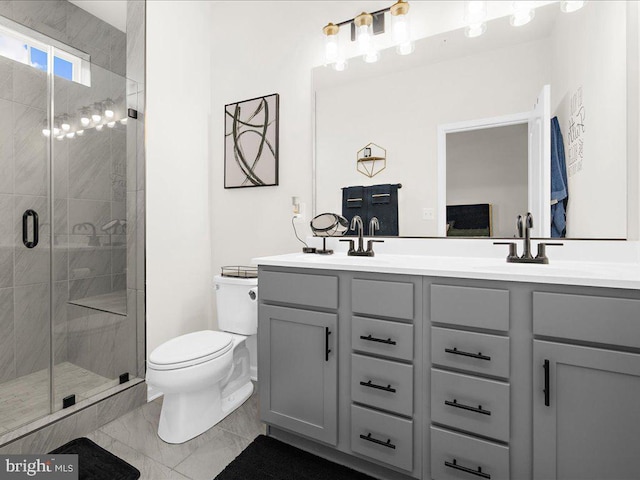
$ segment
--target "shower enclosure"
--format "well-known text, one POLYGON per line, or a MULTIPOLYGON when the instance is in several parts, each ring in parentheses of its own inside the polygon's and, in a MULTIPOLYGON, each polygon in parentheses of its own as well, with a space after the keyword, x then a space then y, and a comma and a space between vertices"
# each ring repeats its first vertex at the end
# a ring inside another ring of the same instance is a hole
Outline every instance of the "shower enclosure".
POLYGON ((136 290, 129 290, 136 264, 136 188, 127 188, 127 182, 136 182, 136 124, 129 116, 136 117, 138 87, 135 83, 92 62, 91 56, 0 16, 0 436, 40 418, 118 388, 121 384, 139 380, 138 349, 144 347, 136 323, 136 290))

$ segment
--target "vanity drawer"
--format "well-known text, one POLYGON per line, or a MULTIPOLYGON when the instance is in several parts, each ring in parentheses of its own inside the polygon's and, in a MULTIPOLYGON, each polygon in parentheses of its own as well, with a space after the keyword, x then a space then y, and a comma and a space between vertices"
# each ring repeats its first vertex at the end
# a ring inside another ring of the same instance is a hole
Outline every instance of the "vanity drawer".
POLYGON ((261 271, 259 281, 259 297, 261 301, 268 301, 324 308, 334 309, 338 307, 338 276, 314 275, 268 271, 261 271))
POLYGON ((476 377, 431 369, 431 418, 433 422, 438 423, 484 436, 507 442, 509 441, 509 398, 509 384, 476 377))
POLYGON ((431 479, 436 480, 455 480, 479 478, 489 478, 493 480, 509 480, 509 447, 461 434, 452 432, 432 426, 431 431, 431 479))
POLYGON ((431 318, 432 322, 489 329, 499 331, 509 331, 509 290, 442 285, 431 285, 431 318))
POLYGON ((354 316, 351 321, 352 329, 352 348, 355 350, 410 361, 413 359, 413 347, 414 343, 413 330, 413 325, 354 316))
POLYGON ((591 342, 634 347, 640 346, 640 300, 632 299, 534 292, 533 297, 533 334, 591 342))
POLYGON ((509 338, 499 336, 435 327, 431 327, 431 358, 433 364, 476 372, 505 378, 509 378, 509 338))
POLYGON ((404 415, 411 416, 413 412, 413 366, 390 361, 352 354, 351 391, 351 397, 353 401, 404 415))
POLYGON ((414 317, 414 284, 412 283, 357 279, 352 279, 352 311, 356 313, 395 318, 412 321, 414 317))
POLYGON ((409 471, 413 469, 413 421, 358 406, 351 405, 351 450, 355 452, 381 462, 409 471))

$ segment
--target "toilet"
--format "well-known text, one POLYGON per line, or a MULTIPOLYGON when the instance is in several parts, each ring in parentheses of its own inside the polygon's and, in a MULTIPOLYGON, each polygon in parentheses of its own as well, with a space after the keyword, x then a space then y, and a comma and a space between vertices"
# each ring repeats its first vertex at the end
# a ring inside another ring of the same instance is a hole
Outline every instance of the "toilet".
POLYGON ((253 391, 251 376, 252 369, 250 359, 250 353, 246 343, 249 338, 255 346, 255 335, 257 331, 257 278, 237 278, 218 275, 214 277, 219 328, 224 331, 203 330, 176 337, 157 347, 149 356, 146 380, 149 385, 164 394, 158 430, 159 437, 167 443, 177 444, 185 442, 203 433, 221 421, 249 398, 253 391))

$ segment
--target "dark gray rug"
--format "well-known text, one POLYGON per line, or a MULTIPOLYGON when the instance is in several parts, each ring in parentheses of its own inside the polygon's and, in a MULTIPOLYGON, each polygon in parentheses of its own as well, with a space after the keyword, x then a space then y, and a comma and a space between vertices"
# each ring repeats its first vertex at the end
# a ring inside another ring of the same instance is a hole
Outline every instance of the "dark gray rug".
POLYGON ((264 435, 260 435, 235 459, 214 479, 216 480, 369 480, 374 478, 343 466, 339 465, 264 435))
POLYGON ((51 454, 78 454, 78 460, 79 480, 137 480, 140 476, 140 472, 134 467, 120 458, 111 453, 85 437, 81 437, 73 440, 60 447, 48 453, 51 454))

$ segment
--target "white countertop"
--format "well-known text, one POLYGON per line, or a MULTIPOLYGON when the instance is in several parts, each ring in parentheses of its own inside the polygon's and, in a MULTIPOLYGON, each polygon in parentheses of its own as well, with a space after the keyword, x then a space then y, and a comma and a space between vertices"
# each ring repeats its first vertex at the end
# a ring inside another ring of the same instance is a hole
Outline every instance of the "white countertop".
POLYGON ((251 261, 257 265, 385 273, 507 281, 633 289, 640 289, 640 264, 636 262, 613 262, 551 261, 550 265, 530 264, 507 264, 505 258, 458 257, 427 255, 410 255, 383 253, 377 253, 375 257, 348 257, 345 252, 337 252, 330 255, 296 253, 256 258, 251 261))

